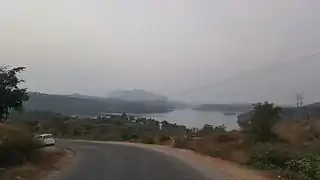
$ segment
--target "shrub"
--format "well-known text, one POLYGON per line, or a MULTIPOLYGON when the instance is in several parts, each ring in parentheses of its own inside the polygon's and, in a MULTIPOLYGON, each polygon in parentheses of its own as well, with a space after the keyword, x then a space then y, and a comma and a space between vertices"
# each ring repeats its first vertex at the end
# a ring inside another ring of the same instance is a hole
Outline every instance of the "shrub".
POLYGON ((299 149, 299 153, 290 149, 284 145, 267 143, 261 143, 256 145, 251 149, 250 154, 250 159, 249 163, 256 168, 264 170, 276 170, 284 172, 285 176, 290 179, 305 180, 320 180, 320 158, 319 154, 315 154, 305 153, 299 149))
POLYGON ((228 132, 223 132, 225 133, 217 133, 213 135, 212 134, 212 139, 217 143, 221 144, 228 143, 235 143, 239 141, 239 137, 238 137, 232 133, 228 132))
POLYGON ((156 143, 154 137, 147 135, 142 136, 140 137, 142 142, 142 143, 147 144, 155 144, 156 143))
POLYGON ((254 106, 252 110, 253 114, 248 123, 248 129, 247 129, 251 137, 254 141, 259 142, 268 142, 276 139, 277 137, 275 133, 272 130, 275 124, 279 121, 279 117, 282 110, 281 108, 274 105, 274 104, 267 102, 263 102, 265 103, 259 103, 254 106))
POLYGON ((62 149, 58 149, 57 147, 57 149, 49 151, 48 151, 44 149, 40 149, 31 154, 30 159, 29 157, 29 162, 33 165, 41 169, 47 170, 48 169, 53 169, 55 164, 64 156, 66 152, 62 149))
POLYGON ((188 142, 186 140, 182 139, 176 139, 174 142, 174 147, 177 148, 188 148, 188 142))
POLYGON ((1 143, 0 146, 0 166, 4 167, 5 166, 10 166, 14 165, 21 164, 27 160, 28 160, 30 154, 40 147, 41 144, 37 140, 33 139, 33 136, 29 132, 9 126, 5 125, 1 125, 0 130, 1 131, 0 138, 1 143))
POLYGON ((286 164, 287 165, 289 170, 306 176, 308 180, 320 180, 320 156, 317 154, 303 154, 305 155, 301 155, 293 159, 287 161, 286 164))
POLYGON ((214 157, 218 157, 222 158, 223 155, 223 151, 220 149, 211 149, 213 150, 208 150, 204 152, 203 153, 203 154, 214 157))
POLYGON ((171 137, 169 136, 164 135, 160 135, 159 140, 161 142, 167 141, 171 140, 171 137))
POLYGON ((285 168, 287 166, 286 162, 290 160, 295 156, 294 153, 287 148, 282 145, 279 144, 277 145, 269 143, 259 143, 261 144, 254 145, 249 151, 249 159, 250 157, 249 164, 251 165, 258 169, 264 169, 269 170, 285 168))
POLYGON ((235 162, 242 164, 247 164, 249 160, 249 158, 247 152, 246 152, 243 150, 237 149, 239 150, 235 149, 237 150, 233 150, 230 154, 228 160, 232 160, 230 161, 235 162))

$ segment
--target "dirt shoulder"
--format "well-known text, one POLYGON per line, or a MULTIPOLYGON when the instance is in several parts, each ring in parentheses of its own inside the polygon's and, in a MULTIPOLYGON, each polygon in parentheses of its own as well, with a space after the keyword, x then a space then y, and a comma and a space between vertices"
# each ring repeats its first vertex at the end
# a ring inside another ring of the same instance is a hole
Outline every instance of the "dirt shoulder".
POLYGON ((64 169, 65 169, 70 166, 74 163, 74 160, 76 153, 74 150, 66 148, 67 149, 64 149, 65 154, 64 155, 61 159, 54 164, 52 169, 48 171, 44 172, 43 173, 41 177, 38 179, 49 179, 57 174, 64 169))

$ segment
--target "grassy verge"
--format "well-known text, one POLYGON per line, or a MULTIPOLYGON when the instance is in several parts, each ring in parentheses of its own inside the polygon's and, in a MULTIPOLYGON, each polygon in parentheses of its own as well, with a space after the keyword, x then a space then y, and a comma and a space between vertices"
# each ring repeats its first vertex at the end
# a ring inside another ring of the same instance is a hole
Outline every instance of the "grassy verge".
POLYGON ((0 161, 1 169, 0 174, 1 178, 0 179, 7 180, 23 179, 28 180, 35 180, 46 172, 55 169, 55 165, 65 154, 64 150, 52 147, 46 148, 40 148, 41 146, 38 141, 34 139, 31 133, 22 129, 12 126, 4 124, 0 124, 0 161))
POLYGON ((300 122, 295 122, 280 122, 274 127, 274 131, 278 138, 272 141, 264 142, 254 142, 249 135, 244 132, 238 131, 213 132, 205 136, 201 137, 185 139, 177 139, 173 147, 191 149, 199 153, 210 156, 219 158, 247 166, 256 169, 265 171, 272 175, 275 179, 296 180, 320 180, 320 142, 318 134, 320 129, 317 122, 308 122, 304 121, 300 122))
POLYGON ((27 162, 26 162, 21 165, 17 166, 13 166, 7 169, 6 170, 2 175, 3 180, 14 180, 18 179, 31 180, 35 180, 44 176, 49 172, 57 169, 56 165, 61 159, 65 154, 65 151, 61 149, 55 149, 57 150, 53 151, 40 150, 34 154, 32 158, 27 162))

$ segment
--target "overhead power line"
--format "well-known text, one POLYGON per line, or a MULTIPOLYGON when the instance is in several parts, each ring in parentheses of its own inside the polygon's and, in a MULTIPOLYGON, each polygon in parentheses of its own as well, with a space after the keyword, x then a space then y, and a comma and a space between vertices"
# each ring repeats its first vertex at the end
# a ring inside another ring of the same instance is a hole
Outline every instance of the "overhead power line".
POLYGON ((311 60, 315 60, 315 58, 313 58, 317 56, 317 53, 314 53, 314 54, 302 57, 296 60, 292 61, 282 61, 281 63, 277 63, 271 66, 270 66, 252 71, 241 73, 226 79, 225 79, 212 83, 197 87, 189 89, 172 94, 175 95, 175 96, 188 94, 192 92, 198 91, 222 84, 232 81, 238 78, 248 76, 246 75, 251 75, 251 76, 256 73, 270 72, 273 70, 280 69, 287 66, 292 64, 296 64, 310 62, 311 60))

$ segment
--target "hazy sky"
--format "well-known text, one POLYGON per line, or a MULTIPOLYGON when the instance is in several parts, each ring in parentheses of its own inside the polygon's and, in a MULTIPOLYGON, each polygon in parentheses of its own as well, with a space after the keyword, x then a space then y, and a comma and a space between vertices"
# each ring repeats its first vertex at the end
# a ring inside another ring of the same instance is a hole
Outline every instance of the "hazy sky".
POLYGON ((112 90, 138 88, 165 94, 170 97, 188 100, 223 102, 258 101, 267 99, 281 103, 294 103, 295 93, 301 91, 308 102, 320 100, 320 82, 319 75, 320 59, 320 0, 314 0, 121 0, 0 0, 0 64, 16 66, 21 65, 28 68, 22 77, 27 81, 26 85, 30 90, 51 93, 80 93, 105 96, 112 90), (214 83, 236 75, 281 63, 286 61, 290 64, 286 67, 260 73, 254 73, 219 84, 214 83), (213 83, 213 85, 205 89, 183 94, 177 92, 213 83), (289 63, 314 54, 319 54, 306 63, 289 63))

